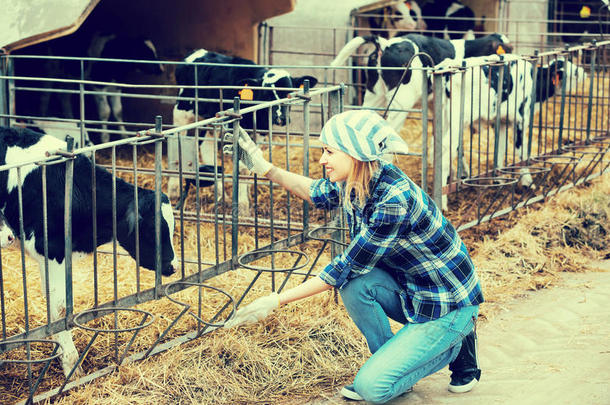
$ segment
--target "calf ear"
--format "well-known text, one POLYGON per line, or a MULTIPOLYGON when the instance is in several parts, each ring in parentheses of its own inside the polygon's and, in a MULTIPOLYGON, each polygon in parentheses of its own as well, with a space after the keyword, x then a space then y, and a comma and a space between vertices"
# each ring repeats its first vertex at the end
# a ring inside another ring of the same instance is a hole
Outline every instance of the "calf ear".
POLYGON ((294 87, 300 88, 302 84, 303 84, 305 80, 309 80, 310 84, 310 88, 315 86, 316 85, 318 81, 316 77, 305 75, 307 76, 297 77, 293 77, 292 80, 294 87))
POLYGON ((512 45, 508 43, 505 43, 501 41, 493 41, 493 49, 495 54, 499 54, 512 53, 513 49, 512 45))

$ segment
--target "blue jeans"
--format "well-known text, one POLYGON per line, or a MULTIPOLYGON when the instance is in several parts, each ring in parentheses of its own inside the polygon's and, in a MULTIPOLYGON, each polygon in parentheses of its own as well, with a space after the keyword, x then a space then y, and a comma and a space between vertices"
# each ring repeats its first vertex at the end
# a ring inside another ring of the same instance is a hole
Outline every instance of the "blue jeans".
POLYGON ((340 291, 341 297, 350 316, 366 339, 372 355, 359 370, 354 381, 354 389, 366 400, 373 403, 384 403, 405 392, 419 380, 443 368, 456 358, 460 350, 462 339, 473 329, 475 320, 478 314, 478 306, 471 306, 457 309, 438 319, 422 323, 409 323, 402 310, 399 294, 400 288, 392 276, 379 268, 351 280, 340 291), (391 330, 389 318, 405 325, 394 335, 391 330))

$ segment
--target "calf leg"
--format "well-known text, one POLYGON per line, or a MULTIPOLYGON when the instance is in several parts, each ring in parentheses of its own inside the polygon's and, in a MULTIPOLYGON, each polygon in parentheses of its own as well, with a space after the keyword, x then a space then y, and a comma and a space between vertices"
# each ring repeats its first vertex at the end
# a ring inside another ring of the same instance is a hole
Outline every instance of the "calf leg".
MULTIPOLYGON (((220 162, 216 159, 218 148, 218 140, 208 131, 200 141, 199 153, 201 158, 201 164, 211 166, 218 165, 220 162)), ((247 184, 240 182, 239 189, 239 210, 249 210, 248 191, 247 184)), ((216 185, 218 193, 218 200, 221 199, 224 192, 224 188, 221 180, 216 180, 216 185)), ((240 173, 247 173, 249 172, 240 166, 240 173)))
MULTIPOLYGON (((65 262, 59 263, 54 260, 48 260, 48 270, 49 278, 48 282, 49 288, 49 295, 47 298, 49 305, 49 320, 52 322, 65 317, 66 313, 65 265, 65 262)), ((67 376, 77 363, 79 355, 73 341, 71 332, 70 330, 56 333, 51 337, 61 345, 62 354, 60 358, 64 374, 67 376)), ((44 258, 38 260, 40 269, 43 294, 46 294, 46 283, 44 263, 44 258)), ((76 374, 83 374, 80 367, 76 370, 76 374)))
POLYGON ((387 120, 399 135, 404 124, 408 114, 406 110, 410 110, 419 102, 427 102, 427 100, 422 100, 422 81, 424 78, 423 74, 417 74, 417 72, 411 76, 411 79, 408 83, 399 85, 398 90, 392 89, 385 92, 386 105, 389 105, 389 110, 398 110, 396 111, 388 111, 387 120))
MULTIPOLYGON (((182 156, 179 156, 178 138, 174 137, 168 138, 168 168, 171 170, 179 170, 179 162, 182 161, 182 170, 194 171, 197 164, 193 151, 197 150, 194 138, 186 136, 187 132, 180 132, 181 142, 182 156)), ((174 107, 173 114, 173 125, 177 127, 189 124, 195 121, 195 116, 193 111, 180 110, 174 107)), ((178 198, 181 192, 180 190, 181 186, 179 181, 179 177, 172 175, 168 181, 168 196, 171 198, 178 198)))
MULTIPOLYGON (((525 130, 529 128, 529 115, 521 115, 518 120, 517 126, 515 130, 516 137, 515 142, 515 151, 517 159, 523 162, 527 163, 529 156, 527 156, 528 148, 528 137, 525 130)), ((521 176, 521 185, 525 187, 533 186, 533 179, 530 172, 527 168, 523 168, 520 170, 521 176)))
POLYGON ((107 131, 108 127, 107 123, 110 117, 111 109, 106 96, 99 94, 94 95, 95 102, 97 107, 99 120, 103 122, 101 125, 102 131, 100 135, 100 140, 102 144, 110 141, 110 137, 107 131))
POLYGON ((126 135, 126 129, 124 125, 122 105, 121 98, 121 89, 117 88, 114 88, 115 94, 109 96, 111 109, 119 127, 119 129, 122 133, 121 135, 122 137, 126 135))

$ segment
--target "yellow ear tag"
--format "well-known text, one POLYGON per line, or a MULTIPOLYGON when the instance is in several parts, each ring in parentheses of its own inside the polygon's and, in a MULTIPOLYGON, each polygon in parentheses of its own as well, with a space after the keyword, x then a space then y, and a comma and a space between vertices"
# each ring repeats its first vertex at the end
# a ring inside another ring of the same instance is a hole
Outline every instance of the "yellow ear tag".
POLYGON ((502 55, 506 53, 506 52, 502 46, 500 45, 499 45, 496 51, 496 52, 498 55, 502 55))
POLYGON ((253 92, 251 89, 247 88, 247 85, 245 85, 245 87, 237 93, 240 95, 240 99, 243 100, 253 100, 253 92))
POLYGON ((590 17, 591 13, 590 7, 586 6, 586 5, 582 7, 579 14, 581 18, 585 19, 590 17))
POLYGON ((304 88, 304 84, 301 84, 299 87, 299 89, 303 89, 304 88))

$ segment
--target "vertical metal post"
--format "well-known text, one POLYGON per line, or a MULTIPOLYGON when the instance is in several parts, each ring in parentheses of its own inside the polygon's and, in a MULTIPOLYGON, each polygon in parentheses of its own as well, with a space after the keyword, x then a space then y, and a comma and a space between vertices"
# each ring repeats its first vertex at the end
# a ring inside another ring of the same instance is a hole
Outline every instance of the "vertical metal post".
MULTIPOLYGON (((0 114, 8 114, 8 90, 7 79, 2 78, 4 79, 0 79, 0 114)), ((8 55, 4 54, 0 51, 0 75, 7 76, 8 70, 8 62, 9 60, 8 55)), ((0 123, 4 126, 9 126, 9 121, 7 117, 0 118, 0 123)))
POLYGON ((117 252, 118 244, 117 217, 117 208, 116 204, 117 200, 116 181, 117 176, 116 161, 116 145, 111 146, 112 184, 112 229, 113 239, 112 237, 113 245, 113 288, 114 304, 116 305, 118 298, 118 274, 117 270, 118 266, 118 256, 117 252))
POLYGON ((92 170, 91 171, 91 185, 92 207, 92 229, 93 253, 93 266, 94 288, 94 305, 96 308, 99 304, 99 294, 98 287, 99 283, 98 278, 98 273, 97 242, 97 191, 96 186, 97 182, 96 175, 96 153, 94 150, 91 155, 92 170))
POLYGON ((458 189, 460 184, 460 180, 463 176, 465 169, 463 164, 464 156, 464 142, 463 138, 464 134, 464 126, 465 104, 465 82, 464 78, 465 74, 466 62, 462 60, 462 68, 456 73, 460 75, 460 100, 459 123, 457 162, 457 179, 458 189))
POLYGON ((426 68, 422 72, 424 77, 422 83, 422 155, 422 176, 421 185, 423 190, 427 190, 428 184, 427 178, 428 174, 428 104, 427 100, 428 92, 428 77, 430 73, 426 68))
POLYGON ((441 74, 435 74, 433 83, 435 96, 434 99, 434 141, 434 155, 433 159, 434 169, 434 173, 432 197, 436 204, 440 207, 442 203, 442 179, 445 175, 442 171, 442 165, 443 153, 442 149, 443 131, 442 97, 441 96, 443 89, 443 78, 441 74))
MULTIPOLYGON (((239 142, 238 142, 240 131, 240 121, 236 119, 233 124, 233 146, 235 153, 234 152, 233 173, 232 196, 232 208, 231 212, 232 216, 232 243, 231 247, 232 257, 233 261, 237 259, 238 243, 238 219, 239 221, 238 213, 239 207, 238 203, 239 193, 239 142)), ((233 108, 235 114, 240 114, 240 98, 235 96, 233 108)))
POLYGON ((267 44, 268 36, 268 22, 263 22, 259 24, 259 40, 261 45, 259 48, 259 64, 268 64, 269 55, 268 42, 267 44))
MULTIPOLYGON (((15 169, 17 173, 18 204, 19 218, 19 236, 21 255, 22 279, 24 295, 24 329, 27 334, 29 331, 29 312, 27 288, 27 276, 25 258, 26 257, 25 250, 25 239, 26 241, 24 226, 23 201, 23 195, 22 186, 23 184, 22 167, 20 166, 15 169)), ((46 281, 48 285, 48 279, 46 281)))
POLYGON ((591 58, 590 77, 589 95, 588 98, 587 120, 586 127, 586 141, 588 142, 590 139, 591 123, 592 111, 593 91, 594 73, 596 69, 596 65, 597 47, 593 49, 591 58))
MULTIPOLYGON (((538 58, 539 50, 535 50, 533 55, 537 58, 533 61, 532 90, 530 96, 530 109, 529 113, 528 138, 528 147, 526 153, 526 159, 530 159, 531 153, 533 134, 534 113, 535 109, 537 90, 537 75, 539 60, 538 58)), ((537 153, 540 154, 540 151, 537 153)), ((541 133, 539 130, 539 134, 541 133)))
MULTIPOLYGON (((557 144, 557 150, 561 150, 563 141, 563 136, 564 116, 565 112, 566 92, 566 83, 568 79, 567 75, 564 75, 562 82, 561 89, 561 102, 559 122, 559 128, 557 144)), ((550 73, 553 74, 553 72, 550 73)), ((567 44, 566 47, 567 49, 567 44)))
MULTIPOLYGON (((161 252, 162 250, 161 227, 161 185, 162 163, 162 142, 160 138, 155 143, 155 250, 155 298, 159 298, 161 294, 162 274, 161 252)), ((161 134, 162 130, 162 117, 159 115, 155 117, 155 130, 156 134, 161 134)))
POLYGON ((15 79, 11 78, 15 76, 15 65, 12 59, 6 59, 6 69, 4 73, 10 78, 6 80, 6 111, 9 116, 6 121, 6 126, 11 126, 13 122, 16 111, 15 110, 15 79))
MULTIPOLYGON (((344 97, 345 87, 342 83, 340 90, 329 94, 329 106, 328 110, 329 114, 329 118, 343 111, 344 109, 344 97)), ((338 218, 339 226, 343 228, 344 218, 341 208, 333 210, 332 214, 333 218, 338 218)), ((331 243, 331 257, 334 257, 341 253, 344 248, 337 246, 337 243, 331 243)), ((343 241, 346 233, 339 231, 335 231, 331 233, 331 238, 334 240, 339 240, 343 241)))
POLYGON ((80 63, 80 67, 81 73, 80 78, 81 80, 79 84, 79 104, 80 126, 80 142, 79 144, 82 149, 85 145, 85 122, 84 124, 85 118, 85 99, 84 90, 85 90, 84 86, 85 74, 84 62, 81 58, 80 63))
MULTIPOLYGON (((66 329, 70 328, 68 321, 73 312, 72 270, 72 202, 73 190, 74 168, 74 158, 66 160, 65 185, 65 200, 64 223, 65 245, 65 274, 66 310, 65 319, 66 329)), ((71 136, 67 136, 66 139, 68 152, 72 152, 74 144, 74 140, 71 136)))
MULTIPOLYGON (((501 133, 500 134, 501 116, 502 90, 503 90, 503 79, 505 68, 504 60, 503 55, 500 55, 500 60, 503 64, 499 66, 495 65, 490 65, 490 76, 492 68, 495 66, 499 67, 498 82, 496 92, 496 116, 494 132, 495 141, 494 154, 494 163, 493 170, 497 169, 499 164, 498 160, 499 158, 499 145, 501 133)), ((504 145, 503 158, 506 158, 508 155, 508 140, 504 139, 504 145)), ((510 74, 510 70, 506 73, 510 74)))
MULTIPOLYGON (((309 161, 310 155, 309 151, 310 135, 310 99, 306 98, 309 97, 310 84, 309 80, 304 80, 303 95, 306 96, 303 107, 304 122, 303 137, 303 175, 309 178, 309 161)), ((309 203, 304 199, 303 206, 303 232, 306 232, 309 226, 309 203)))
POLYGON ((49 276, 48 249, 48 222, 47 179, 46 175, 47 171, 47 165, 42 165, 41 172, 42 179, 41 180, 43 207, 43 248, 44 254, 43 269, 40 270, 44 272, 45 288, 44 294, 46 302, 47 323, 51 323, 50 295, 49 276))
POLYGON ((7 76, 11 77, 8 81, 7 88, 8 98, 7 96, 8 106, 8 112, 10 116, 8 120, 8 126, 11 126, 15 118, 13 118, 16 114, 16 104, 15 100, 16 98, 15 82, 13 78, 14 76, 14 63, 12 59, 7 59, 7 76))
MULTIPOLYGON (((140 297, 139 294, 141 290, 140 269, 140 250, 139 243, 140 239, 139 228, 139 222, 140 221, 136 220, 134 225, 135 243, 135 252, 136 274, 136 284, 137 301, 140 297)), ((132 154, 133 170, 134 182, 133 180, 134 188, 134 198, 135 218, 139 218, 139 207, 138 184, 138 170, 137 165, 138 149, 137 151, 138 145, 134 144, 132 147, 132 154)))

